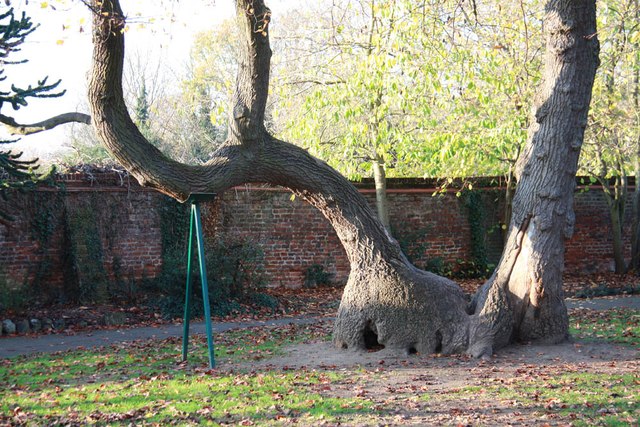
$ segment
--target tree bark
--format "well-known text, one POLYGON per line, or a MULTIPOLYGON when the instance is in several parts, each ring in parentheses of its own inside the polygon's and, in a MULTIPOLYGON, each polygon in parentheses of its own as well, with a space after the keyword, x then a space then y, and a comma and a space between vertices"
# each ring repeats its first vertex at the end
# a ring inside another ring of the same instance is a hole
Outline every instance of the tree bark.
POLYGON ((565 340, 568 334, 568 319, 562 288, 562 275, 564 264, 564 239, 572 236, 575 219, 573 208, 573 197, 578 158, 583 141, 595 72, 598 65, 599 44, 596 35, 595 0, 550 0, 546 6, 545 27, 546 48, 543 83, 539 90, 528 141, 517 163, 516 174, 518 184, 514 198, 512 219, 504 253, 495 272, 474 298, 472 308, 477 322, 469 352, 477 356, 491 354, 492 350, 514 340, 556 343, 565 340))
MULTIPOLYGON (((624 250, 623 231, 625 212, 628 190, 628 179, 626 175, 616 176, 612 191, 609 179, 606 178, 606 173, 601 173, 596 179, 599 181, 609 209, 612 241, 612 252, 614 263, 614 270, 616 274, 626 274, 627 268, 624 256, 624 250)), ((619 169, 622 174, 624 174, 624 168, 621 162, 619 169)))
POLYGON ((634 184, 634 189, 632 201, 632 217, 633 215, 631 230, 631 257, 628 268, 629 270, 633 270, 637 275, 640 274, 640 184, 640 135, 639 139, 636 143, 636 150, 634 162, 634 175, 635 179, 634 184))
MULTIPOLYGON (((615 274, 626 274, 627 267, 624 255, 624 250, 623 231, 625 211, 628 190, 627 187, 627 176, 617 176, 615 178, 614 191, 612 195, 609 191, 604 192, 608 202, 612 229, 612 243, 615 274)), ((621 168, 623 174, 624 172, 621 168)))
POLYGON ((623 219, 620 217, 623 215, 621 207, 621 200, 615 200, 610 203, 609 211, 610 211, 612 231, 612 242, 615 274, 625 274, 627 269, 627 268, 624 256, 623 228, 623 219))
POLYGON ((508 233, 504 232, 506 228, 511 222, 513 206, 513 201, 515 186, 514 166, 510 164, 509 169, 506 176, 505 185, 505 205, 503 215, 503 222, 504 226, 503 233, 503 244, 507 245, 506 244, 508 237, 508 233))

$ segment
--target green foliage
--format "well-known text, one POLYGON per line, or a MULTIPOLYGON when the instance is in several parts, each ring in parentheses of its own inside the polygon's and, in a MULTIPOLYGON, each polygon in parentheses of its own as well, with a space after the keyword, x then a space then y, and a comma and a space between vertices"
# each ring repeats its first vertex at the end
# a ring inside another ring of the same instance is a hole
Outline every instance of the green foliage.
MULTIPOLYGON (((43 175, 35 173, 38 168, 37 159, 24 160, 21 153, 17 153, 10 151, 0 150, 0 200, 6 201, 11 191, 29 189, 34 187, 43 180, 49 177, 53 170, 43 175)), ((11 54, 19 51, 27 36, 37 29, 23 11, 21 17, 16 19, 13 8, 8 8, 7 12, 0 13, 0 64, 7 65, 24 64, 28 60, 17 60, 9 59, 11 54)), ((28 98, 53 98, 62 96, 64 92, 54 92, 60 83, 47 84, 46 76, 34 86, 30 85, 23 89, 12 84, 9 88, 0 88, 0 116, 3 122, 14 122, 12 118, 4 115, 1 111, 4 105, 10 105, 14 111, 28 105, 28 98)), ((0 221, 8 221, 12 220, 11 216, 4 210, 0 208, 0 221)), ((0 83, 6 82, 5 67, 0 70, 0 83)), ((0 145, 4 145, 17 142, 15 140, 0 140, 0 145)))
POLYGON ((168 97, 164 101, 164 108, 158 108, 155 113, 163 123, 162 133, 169 136, 170 143, 163 141, 158 144, 160 149, 175 159, 192 164, 200 164, 210 159, 212 153, 227 138, 227 109, 233 89, 237 64, 237 38, 233 21, 224 21, 213 31, 203 32, 196 35, 191 49, 187 75, 179 84, 179 93, 168 97))
POLYGON ((640 8, 636 2, 620 2, 609 0, 600 3, 598 9, 598 36, 600 43, 600 67, 595 79, 589 117, 590 121, 585 134, 585 143, 580 160, 581 172, 603 179, 615 176, 624 176, 633 171, 638 152, 637 148, 640 137, 640 115, 638 111, 640 100, 640 82, 638 78, 640 71, 640 29, 637 24, 640 8))
POLYGON ((474 278, 487 277, 491 272, 491 267, 488 262, 487 254, 486 241, 487 230, 485 223, 486 212, 481 193, 473 190, 465 189, 461 194, 462 201, 467 209, 468 219, 470 229, 471 259, 462 261, 458 261, 456 268, 454 269, 456 277, 463 278, 474 278))
POLYGON ((27 307, 30 302, 29 292, 25 286, 16 285, 12 286, 6 279, 4 276, 4 272, 0 268, 0 315, 10 312, 18 312, 27 307))
MULTIPOLYGON (((628 175, 640 175, 640 88, 640 29, 637 24, 640 17, 640 4, 631 1, 624 3, 609 0, 600 3, 598 9, 598 36, 600 43, 600 66, 594 82, 592 98, 589 114, 590 123, 585 133, 585 141, 580 160, 580 171, 596 178, 603 190, 610 208, 613 255, 616 273, 625 273, 628 267, 625 260, 623 236, 625 221, 625 208, 629 190, 628 175)), ((634 236, 632 247, 632 263, 637 263, 639 246, 635 243, 638 224, 636 219, 630 234, 634 236)))
POLYGON ((144 79, 143 79, 141 84, 140 91, 136 100, 136 104, 134 108, 134 120, 142 132, 144 133, 149 130, 150 108, 146 86, 144 79))
POLYGON ((123 268, 120 257, 114 256, 112 260, 111 268, 113 273, 114 278, 108 282, 108 292, 111 301, 132 304, 136 302, 140 296, 141 292, 141 288, 137 280, 133 277, 126 277, 126 272, 123 268))
MULTIPOLYGON (((278 303, 272 298, 259 292, 265 285, 263 261, 263 252, 258 246, 248 241, 240 240, 209 239, 205 238, 205 256, 210 297, 213 313, 222 316, 242 310, 241 302, 275 308, 278 303)), ((157 302, 165 317, 170 318, 182 317, 184 309, 188 234, 189 230, 190 206, 186 204, 180 204, 170 199, 166 199, 160 208, 163 252, 163 266, 161 274, 151 285, 159 291, 160 296, 157 302)), ((199 274, 195 271, 197 264, 197 251, 194 240, 192 267, 194 271, 192 277, 192 313, 194 317, 202 315, 203 305, 199 274)))
MULTIPOLYGON (((186 251, 189 228, 189 205, 181 204, 172 199, 164 198, 159 207, 162 245, 162 270, 158 278, 147 283, 146 287, 152 291, 156 289, 159 293, 157 304, 158 304, 165 317, 173 318, 182 316, 184 309, 186 270, 186 251)), ((194 316, 201 315, 202 302, 201 295, 198 291, 198 286, 193 286, 194 291, 192 296, 193 306, 192 312, 194 316)))
MULTIPOLYGON (((542 7, 537 1, 511 5, 477 5, 472 14, 458 3, 446 2, 428 4, 411 1, 362 1, 335 2, 320 15, 309 19, 314 25, 314 36, 305 31, 304 43, 308 43, 308 37, 336 41, 323 50, 321 58, 313 57, 293 80, 320 83, 288 86, 275 90, 307 93, 303 106, 290 101, 292 111, 288 110, 287 96, 281 93, 282 109, 274 112, 276 119, 287 123, 281 126, 284 138, 299 141, 314 154, 327 161, 348 177, 355 179, 370 175, 372 162, 384 164, 388 176, 423 176, 452 177, 505 174, 527 138, 528 111, 534 88, 538 82, 542 40, 540 31, 542 7), (318 20, 325 23, 326 33, 317 34, 318 20)), ((304 52, 305 45, 296 47, 304 52)))
POLYGON ((434 257, 427 259, 424 269, 426 270, 442 276, 451 277, 452 273, 451 265, 445 262, 442 257, 434 257))
POLYGON ((439 274, 442 266, 442 259, 429 259, 423 265, 421 262, 429 246, 428 239, 428 229, 414 229, 404 227, 392 230, 392 234, 396 237, 401 248, 409 261, 417 267, 439 274))
POLYGON ((210 277, 211 292, 214 303, 214 311, 221 315, 225 315, 237 309, 231 302, 240 302, 251 301, 251 297, 266 285, 264 274, 264 267, 263 263, 264 255, 260 247, 247 240, 225 240, 219 238, 207 245, 206 250, 207 270, 210 277), (231 303, 229 307, 224 306, 226 302, 231 303))
POLYGON ((39 260, 34 269, 35 271, 32 283, 24 285, 24 288, 34 293, 37 297, 37 302, 48 303, 58 300, 66 300, 65 296, 53 290, 48 281, 53 263, 51 251, 53 242, 51 238, 60 222, 60 214, 64 209, 63 197, 64 191, 57 193, 32 192, 33 202, 29 208, 31 215, 30 227, 33 239, 38 242, 38 256, 39 260))
POLYGON ((88 205, 76 207, 73 211, 66 209, 65 220, 65 229, 68 233, 68 244, 65 249, 68 262, 72 264, 74 273, 71 277, 77 280, 70 285, 69 294, 75 301, 85 304, 90 303, 104 303, 111 297, 108 292, 109 282, 104 264, 104 252, 96 214, 99 204, 96 197, 92 197, 88 205))
MULTIPOLYGON (((9 8, 6 12, 0 14, 0 61, 6 65, 24 64, 28 60, 11 60, 7 59, 11 53, 20 51, 20 47, 25 41, 26 37, 36 30, 37 26, 34 26, 29 17, 23 12, 20 18, 16 19, 13 8, 9 8)), ((30 85, 25 88, 21 88, 14 85, 10 85, 10 89, 0 90, 0 111, 5 104, 10 104, 13 110, 17 110, 28 105, 28 98, 53 98, 62 96, 65 92, 51 92, 58 88, 60 80, 52 84, 47 84, 48 77, 45 77, 34 86, 30 85)), ((5 81, 4 69, 0 69, 0 82, 5 81)))
MULTIPOLYGON (((60 303, 76 303, 85 304, 126 301, 133 302, 138 296, 138 284, 131 278, 127 278, 118 258, 114 258, 111 263, 114 277, 110 277, 107 271, 105 253, 110 247, 105 247, 100 236, 113 236, 120 219, 118 208, 110 209, 110 215, 106 215, 100 208, 106 201, 95 193, 86 200, 81 198, 74 200, 72 206, 67 194, 62 187, 58 192, 37 192, 33 194, 33 203, 30 207, 32 219, 30 225, 34 240, 38 242, 38 262, 35 267, 33 281, 24 287, 37 296, 36 302, 45 304, 60 303), (53 262, 52 256, 57 253, 56 248, 51 246, 59 240, 51 238, 56 233, 60 233, 62 240, 63 287, 53 286, 49 283, 53 262)), ((107 245, 111 241, 107 238, 107 245)))
POLYGON ((459 259, 449 267, 450 271, 451 271, 448 277, 456 279, 471 279, 486 278, 491 273, 489 266, 485 263, 479 263, 476 261, 472 261, 459 259))

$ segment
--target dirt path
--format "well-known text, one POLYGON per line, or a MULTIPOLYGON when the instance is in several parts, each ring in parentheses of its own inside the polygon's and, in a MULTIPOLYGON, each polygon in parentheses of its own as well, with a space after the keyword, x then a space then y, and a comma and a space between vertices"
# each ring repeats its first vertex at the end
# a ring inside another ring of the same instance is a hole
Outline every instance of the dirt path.
MULTIPOLYGON (((150 339, 162 339, 172 337, 183 337, 183 324, 170 324, 159 326, 122 329, 87 331, 71 334, 66 333, 45 335, 4 337, 0 338, 0 359, 36 353, 50 353, 75 349, 79 347, 87 348, 105 346, 125 342, 150 339)), ((215 334, 234 329, 242 329, 260 326, 279 326, 291 324, 308 324, 318 322, 319 318, 311 317, 300 317, 298 318, 285 318, 262 321, 213 323, 214 341, 215 334)), ((190 335, 205 334, 205 322, 193 322, 190 328, 190 335)))
MULTIPOLYGON (((41 352, 48 353, 83 347, 95 347, 142 339, 165 338, 173 336, 182 336, 182 324, 170 324, 160 326, 105 330, 85 331, 72 334, 54 334, 48 335, 0 337, 0 359, 41 352)), ((591 299, 567 299, 567 308, 584 308, 596 310, 604 310, 614 308, 629 308, 640 309, 640 296, 627 296, 623 297, 610 297, 591 299)), ((316 317, 301 316, 301 317, 248 322, 214 322, 214 333, 235 329, 257 326, 268 326, 285 325, 291 323, 303 324, 317 321, 316 317)), ((204 334, 205 327, 203 322, 191 324, 191 334, 204 334)))

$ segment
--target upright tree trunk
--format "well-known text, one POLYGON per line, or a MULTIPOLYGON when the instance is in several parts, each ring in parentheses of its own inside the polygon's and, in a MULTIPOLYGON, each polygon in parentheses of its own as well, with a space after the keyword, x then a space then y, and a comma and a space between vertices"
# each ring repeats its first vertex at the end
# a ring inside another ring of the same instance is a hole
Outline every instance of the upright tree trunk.
MULTIPOLYGON (((614 261, 614 271, 618 274, 623 274, 627 272, 627 267, 624 256, 624 250, 623 231, 625 212, 628 190, 628 179, 625 175, 615 177, 615 182, 612 189, 609 181, 604 173, 596 178, 600 183, 609 209, 612 243, 612 253, 614 261)), ((621 163, 619 169, 623 175, 624 173, 624 168, 621 163)))
POLYGON ((619 201, 613 201, 610 205, 610 211, 612 230, 612 241, 614 264, 614 270, 616 274, 625 274, 627 269, 624 255, 624 245, 622 228, 623 224, 621 217, 622 214, 619 201))
MULTIPOLYGON (((513 169, 514 169, 513 165, 510 165, 506 178, 505 201, 505 205, 503 215, 503 221, 504 227, 507 227, 511 222, 513 207, 513 200, 515 188, 515 178, 513 169)), ((503 244, 507 245, 506 244, 508 237, 508 233, 503 232, 503 244)))
POLYGON ((518 183, 513 203, 513 213, 504 253, 494 274, 475 296, 471 307, 477 320, 470 351, 477 356, 491 353, 494 348, 502 346, 514 340, 525 341, 533 340, 554 343, 564 340, 568 333, 568 321, 562 287, 562 275, 564 264, 564 239, 572 235, 574 225, 573 198, 578 158, 582 144, 593 83, 598 61, 599 46, 596 35, 595 0, 550 0, 546 7, 545 24, 546 52, 542 86, 539 90, 528 141, 518 160, 516 171, 518 183))
POLYGON ((631 258, 627 269, 635 271, 636 274, 640 274, 640 181, 640 135, 637 142, 637 152, 635 153, 634 166, 634 190, 632 202, 632 217, 633 215, 631 231, 631 258))
POLYGON ((376 196, 376 205, 378 217, 382 223, 389 232, 391 231, 389 217, 389 213, 386 186, 386 175, 384 167, 384 163, 380 160, 374 160, 372 163, 376 196))

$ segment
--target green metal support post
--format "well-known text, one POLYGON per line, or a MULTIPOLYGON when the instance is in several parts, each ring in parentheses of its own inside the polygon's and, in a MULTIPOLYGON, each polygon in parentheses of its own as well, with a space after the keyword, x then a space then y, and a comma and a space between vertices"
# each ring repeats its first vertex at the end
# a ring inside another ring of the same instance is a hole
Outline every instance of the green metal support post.
POLYGON ((188 345, 191 310, 191 304, 190 297, 192 290, 191 285, 191 279, 192 273, 191 269, 193 237, 195 231, 197 243, 199 265, 202 289, 205 322, 207 338, 209 359, 209 365, 212 370, 215 366, 214 346, 212 328, 208 285, 204 251, 204 243, 199 202, 202 201, 215 199, 215 194, 192 194, 188 200, 191 204, 190 211, 190 221, 187 256, 187 267, 186 290, 184 314, 183 331, 182 361, 186 361, 188 354, 188 345))

